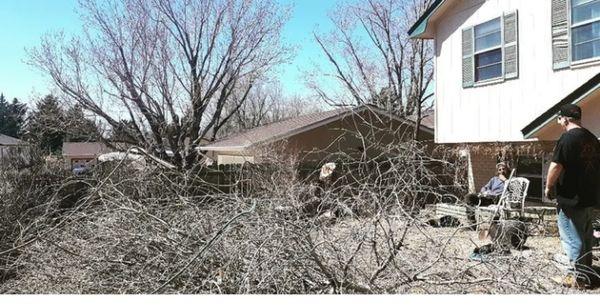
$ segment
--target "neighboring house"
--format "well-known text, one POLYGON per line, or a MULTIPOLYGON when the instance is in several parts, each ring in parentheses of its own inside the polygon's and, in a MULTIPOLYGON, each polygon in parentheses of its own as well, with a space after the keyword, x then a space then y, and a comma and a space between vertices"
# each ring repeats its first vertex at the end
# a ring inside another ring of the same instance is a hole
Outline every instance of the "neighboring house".
POLYGON ((65 165, 68 169, 81 168, 88 168, 96 165, 98 156, 104 153, 107 153, 111 151, 106 145, 100 142, 63 142, 62 154, 65 160, 65 165))
MULTIPOLYGON (((269 124, 230 136, 200 147, 206 154, 218 164, 237 164, 247 162, 261 162, 261 158, 278 153, 291 154, 299 154, 303 163, 318 163, 331 154, 342 152, 349 155, 369 154, 369 145, 362 142, 360 134, 369 139, 375 139, 383 144, 392 142, 401 138, 412 138, 414 134, 414 122, 391 115, 374 106, 366 105, 352 108, 342 108, 300 116, 269 124)), ((432 118, 423 118, 418 136, 420 140, 433 140, 432 118)))
POLYGON ((23 157, 28 156, 29 148, 29 144, 16 138, 11 137, 0 133, 0 160, 6 158, 15 154, 21 155, 23 157))
POLYGON ((596 134, 600 134, 600 0, 436 0, 410 29, 409 34, 413 39, 433 39, 435 60, 435 143, 463 145, 469 159, 470 189, 479 189, 494 172, 494 165, 497 161, 495 155, 478 153, 471 148, 492 144, 517 146, 538 145, 544 158, 520 156, 518 167, 522 175, 531 178, 530 193, 532 199, 542 200, 545 171, 554 143, 562 133, 556 122, 556 114, 561 104, 571 103, 579 105, 583 111, 583 124, 596 134))

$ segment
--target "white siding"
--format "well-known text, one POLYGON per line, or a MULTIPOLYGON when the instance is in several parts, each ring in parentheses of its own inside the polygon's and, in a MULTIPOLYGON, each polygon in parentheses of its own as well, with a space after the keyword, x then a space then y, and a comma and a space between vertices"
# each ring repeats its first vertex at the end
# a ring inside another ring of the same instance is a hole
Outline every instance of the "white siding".
POLYGON ((524 141, 520 130, 534 119, 559 101, 600 71, 599 64, 572 70, 568 69, 554 72, 552 68, 551 29, 551 0, 466 0, 454 5, 435 25, 436 79, 436 142, 443 143, 513 141, 524 141), (463 89, 461 81, 461 29, 487 21, 514 10, 519 11, 519 78, 485 86, 463 89))

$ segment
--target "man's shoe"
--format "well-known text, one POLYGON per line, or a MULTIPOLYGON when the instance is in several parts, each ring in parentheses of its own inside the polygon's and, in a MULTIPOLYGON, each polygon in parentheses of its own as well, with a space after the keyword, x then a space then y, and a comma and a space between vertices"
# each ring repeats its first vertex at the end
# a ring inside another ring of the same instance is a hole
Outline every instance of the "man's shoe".
POLYGON ((568 288, 585 289, 590 287, 590 284, 588 280, 584 277, 577 277, 577 276, 573 274, 569 274, 563 278, 561 282, 563 286, 568 288))

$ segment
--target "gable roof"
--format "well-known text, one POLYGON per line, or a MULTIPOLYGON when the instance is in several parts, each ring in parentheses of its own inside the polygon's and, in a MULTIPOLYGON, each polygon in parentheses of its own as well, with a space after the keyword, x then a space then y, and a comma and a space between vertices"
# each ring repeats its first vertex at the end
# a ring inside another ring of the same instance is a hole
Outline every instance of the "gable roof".
POLYGON ((63 142, 62 152, 63 156, 87 156, 93 158, 102 153, 108 152, 106 145, 100 142, 63 142))
POLYGON ((7 136, 9 135, 0 134, 0 145, 7 146, 13 146, 24 145, 27 144, 23 141, 13 137, 7 136))
POLYGON ((432 111, 423 115, 422 114, 421 124, 426 127, 432 130, 434 130, 435 126, 435 113, 432 111))
MULTIPOLYGON (((433 109, 423 111, 421 115, 421 125, 433 131, 435 127, 435 113, 433 109)), ((416 115, 412 115, 407 118, 411 121, 416 121, 416 115)))
MULTIPOLYGON (((327 124, 340 119, 348 115, 368 109, 377 113, 385 115, 390 115, 383 110, 373 105, 363 105, 361 106, 340 108, 328 111, 314 113, 284 120, 248 130, 222 139, 200 147, 200 150, 207 151, 216 151, 220 150, 237 151, 243 150, 253 145, 264 143, 269 143, 295 135, 327 124)), ((433 134, 433 128, 428 125, 431 122, 423 119, 420 130, 433 134)), ((394 119, 413 124, 415 123, 408 119, 403 119, 399 117, 392 115, 394 119)))
POLYGON ((525 138, 533 138, 533 135, 538 131, 556 118, 559 111, 562 106, 568 104, 578 104, 591 94, 597 90, 600 90, 600 73, 598 73, 563 99, 536 118, 524 128, 521 131, 525 138))

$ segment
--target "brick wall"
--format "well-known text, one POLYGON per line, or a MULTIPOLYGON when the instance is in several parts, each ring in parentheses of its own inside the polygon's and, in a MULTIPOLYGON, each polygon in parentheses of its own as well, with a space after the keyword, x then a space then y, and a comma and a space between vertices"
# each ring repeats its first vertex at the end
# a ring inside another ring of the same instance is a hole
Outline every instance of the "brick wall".
POLYGON ((496 155, 488 155, 476 152, 471 152, 471 164, 474 182, 475 192, 479 192, 479 191, 490 179, 490 178, 496 174, 496 155))

